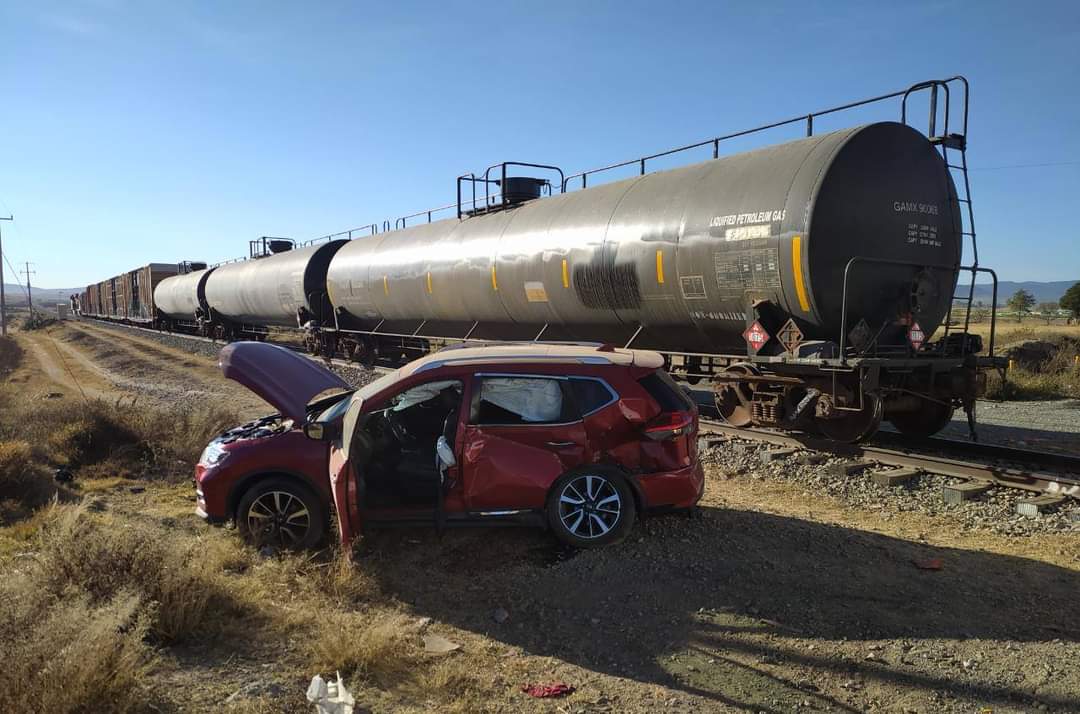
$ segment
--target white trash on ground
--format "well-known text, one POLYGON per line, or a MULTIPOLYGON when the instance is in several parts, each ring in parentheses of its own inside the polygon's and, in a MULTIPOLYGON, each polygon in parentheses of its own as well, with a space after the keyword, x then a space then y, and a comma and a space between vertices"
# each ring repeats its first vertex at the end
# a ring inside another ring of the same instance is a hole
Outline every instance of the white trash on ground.
POLYGON ((319 675, 314 675, 305 695, 310 703, 315 704, 317 714, 352 714, 355 700, 343 683, 338 671, 336 681, 326 681, 319 675))

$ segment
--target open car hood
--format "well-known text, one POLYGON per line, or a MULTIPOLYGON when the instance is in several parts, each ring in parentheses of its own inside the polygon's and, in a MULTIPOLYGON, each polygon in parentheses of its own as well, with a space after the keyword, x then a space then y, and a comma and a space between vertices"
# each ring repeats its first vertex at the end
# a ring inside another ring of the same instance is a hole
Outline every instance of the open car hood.
POLYGON ((337 375, 297 352, 276 345, 248 341, 229 344, 222 349, 219 356, 219 365, 225 377, 243 385, 279 410, 285 416, 300 424, 305 420, 307 404, 321 392, 335 388, 350 389, 350 385, 337 375))

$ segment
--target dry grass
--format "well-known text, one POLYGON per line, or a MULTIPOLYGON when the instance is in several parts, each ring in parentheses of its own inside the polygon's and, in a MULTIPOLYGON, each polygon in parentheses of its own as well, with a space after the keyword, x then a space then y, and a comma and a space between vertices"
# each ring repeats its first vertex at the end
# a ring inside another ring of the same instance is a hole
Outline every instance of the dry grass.
POLYGON ((24 441, 0 441, 0 524, 9 523, 25 518, 35 509, 44 505, 59 491, 47 469, 34 459, 30 444, 24 441))
POLYGON ((27 314, 22 320, 20 324, 20 329, 24 331, 29 331, 45 329, 57 323, 57 319, 46 314, 40 311, 36 311, 32 314, 27 314))
POLYGON ((135 593, 145 602, 153 606, 148 628, 157 640, 173 643, 198 634, 207 634, 203 627, 207 612, 212 604, 228 605, 229 595, 220 588, 208 561, 187 544, 175 544, 158 528, 90 513, 84 505, 58 507, 46 524, 38 557, 37 578, 42 589, 59 597, 72 587, 88 596, 92 604, 108 602, 125 593, 135 593))
POLYGON ((119 401, 112 403, 96 400, 72 403, 56 401, 34 402, 9 386, 0 391, 0 439, 17 439, 30 444, 34 460, 41 463, 68 467, 88 477, 120 476, 128 478, 188 478, 200 452, 211 438, 238 420, 230 411, 217 407, 181 407, 173 411, 154 409, 119 401))
MULTIPOLYGON (((1080 339, 1080 324, 1069 325, 1058 323, 1047 325, 1045 321, 1029 320, 1019 323, 1013 321, 1007 322, 999 320, 996 325, 996 345, 1000 347, 1009 345, 1028 340, 1040 340, 1051 339, 1055 337, 1069 337, 1080 339)), ((980 334, 988 340, 990 325, 988 321, 971 325, 971 332, 980 334)))
POLYGON ((987 396, 992 399, 1015 400, 1037 400, 1071 398, 1080 398, 1080 338, 1061 334, 1039 332, 1037 328, 1033 330, 1017 331, 1010 333, 1011 342, 1005 344, 1005 355, 1009 347, 1036 340, 1048 345, 1045 359, 1017 360, 1008 371, 1006 380, 1002 381, 999 374, 991 374, 988 381, 987 396))
POLYGON ((311 644, 311 663, 317 671, 341 671, 343 675, 384 686, 391 684, 414 667, 418 654, 415 629, 409 634, 409 620, 403 615, 391 612, 371 613, 328 612, 321 619, 319 629, 311 644))
POLYGON ((13 337, 0 337, 0 376, 4 376, 15 369, 21 362, 23 354, 21 348, 13 337))
POLYGON ((1063 399, 1080 399, 1080 369, 1069 373, 1036 373, 1019 368, 1007 372, 1007 378, 1004 382, 997 373, 991 373, 988 377, 986 397, 990 399, 1024 401, 1063 399))
MULTIPOLYGON (((282 696, 256 695, 230 705, 230 711, 266 712, 300 708, 304 686, 313 674, 340 671, 351 689, 380 706, 424 710, 480 711, 491 691, 476 678, 477 659, 459 653, 437 658, 422 653, 419 621, 399 602, 383 593, 377 577, 336 551, 263 557, 227 531, 206 528, 191 515, 189 480, 195 459, 210 438, 237 420, 225 411, 198 409, 159 410, 128 402, 28 399, 21 383, 0 384, 0 501, 11 517, 0 523, 0 653, 8 666, 0 671, 0 711, 117 712, 147 709, 147 700, 161 710, 213 709, 250 677, 250 669, 232 664, 237 661, 273 662, 277 681, 290 683, 282 696), (71 469, 76 477, 70 495, 83 503, 46 505, 57 490, 50 471, 59 465, 71 469), (193 686, 201 697, 198 708, 189 703, 193 686), (139 495, 131 491, 134 477, 142 480, 139 495), (199 668, 187 663, 198 651, 199 668)), ((0 364, 14 369, 22 356, 13 340, 0 341, 0 364)))
POLYGON ((111 598, 94 602, 89 596, 74 589, 65 591, 62 596, 40 590, 33 577, 23 576, 3 579, 0 585, 0 640, 3 644, 4 666, 0 671, 0 712, 125 712, 142 709, 143 688, 140 680, 153 660, 153 653, 145 643, 147 620, 142 600, 131 592, 120 592, 111 598))

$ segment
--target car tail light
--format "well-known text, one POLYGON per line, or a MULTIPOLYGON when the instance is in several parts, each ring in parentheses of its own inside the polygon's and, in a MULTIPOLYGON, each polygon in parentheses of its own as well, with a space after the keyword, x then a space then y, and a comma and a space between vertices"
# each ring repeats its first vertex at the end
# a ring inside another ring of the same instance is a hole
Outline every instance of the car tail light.
POLYGON ((694 424, 694 417, 691 412, 665 412, 646 424, 645 429, 645 435, 652 440, 663 441, 690 433, 694 424))

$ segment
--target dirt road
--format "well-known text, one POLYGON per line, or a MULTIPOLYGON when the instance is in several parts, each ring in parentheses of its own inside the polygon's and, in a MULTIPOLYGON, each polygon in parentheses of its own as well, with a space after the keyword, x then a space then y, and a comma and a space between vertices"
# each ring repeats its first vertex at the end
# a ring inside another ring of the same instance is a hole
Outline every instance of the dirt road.
POLYGON ((77 394, 80 388, 90 398, 115 398, 120 395, 132 396, 142 402, 162 407, 198 400, 216 399, 236 410, 244 419, 272 412, 272 408, 245 388, 224 378, 214 360, 167 347, 132 332, 102 328, 86 322, 65 321, 62 325, 43 330, 21 333, 20 338, 47 378, 77 394))

